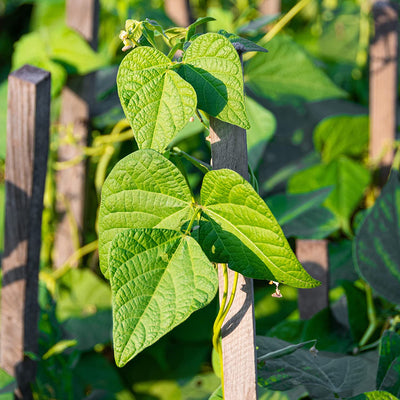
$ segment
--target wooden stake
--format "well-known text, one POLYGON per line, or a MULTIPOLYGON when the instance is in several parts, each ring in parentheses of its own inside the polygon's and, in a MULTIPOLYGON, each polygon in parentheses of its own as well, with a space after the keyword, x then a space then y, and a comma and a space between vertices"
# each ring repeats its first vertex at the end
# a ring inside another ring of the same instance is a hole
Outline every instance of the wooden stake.
MULTIPOLYGON (((254 296, 252 279, 239 275, 237 290, 234 301, 222 327, 222 339, 224 382, 224 394, 226 400, 257 400, 257 394, 256 352, 255 343, 254 296)), ((233 170, 249 180, 246 135, 246 131, 240 127, 232 125, 210 117, 210 133, 209 138, 211 145, 212 164, 214 169, 228 168, 233 170)), ((220 299, 223 292, 223 281, 221 267, 219 267, 219 279, 220 299)), ((229 286, 233 283, 234 272, 228 269, 229 286)), ((231 292, 229 288, 228 297, 231 292)))
POLYGON ((398 31, 398 14, 395 6, 386 1, 376 1, 373 5, 372 9, 375 26, 375 33, 370 46, 370 145, 369 154, 372 161, 380 161, 381 166, 385 167, 389 167, 393 160, 393 148, 397 124, 396 118, 397 86, 398 31))
POLYGON ((299 289, 298 296, 298 303, 301 319, 308 319, 320 311, 328 306, 329 284, 328 253, 328 241, 324 240, 302 240, 298 239, 296 242, 296 255, 300 262, 310 275, 321 282, 321 286, 311 289, 299 289))
MULTIPOLYGON (((75 239, 76 229, 81 234, 84 223, 84 214, 86 179, 86 165, 83 161, 74 166, 58 172, 56 177, 58 194, 57 209, 60 219, 55 238, 55 246, 54 263, 56 267, 60 267, 75 250, 79 245, 75 239)), ((90 111, 94 101, 95 74, 90 74, 84 77, 76 77, 69 79, 67 87, 62 90, 62 109, 59 123, 64 127, 65 131, 72 130, 76 143, 62 145, 59 150, 59 161, 65 161, 73 159, 81 155, 78 146, 86 146, 88 142, 90 111)), ((97 46, 97 37, 99 14, 99 0, 68 0, 66 4, 67 24, 70 28, 77 30, 89 43, 94 50, 97 46)))
POLYGON ((281 0, 265 0, 261 3, 260 8, 260 12, 265 15, 269 15, 280 14, 281 12, 281 0))
POLYGON ((165 0, 165 11, 169 18, 175 23, 179 26, 186 27, 192 22, 191 9, 189 0, 165 0))
POLYGON ((5 173, 6 197, 4 253, 2 263, 1 319, 0 366, 17 379, 18 387, 16 398, 32 399, 29 383, 35 379, 35 363, 23 354, 28 351, 38 354, 38 324, 39 312, 38 299, 38 281, 41 243, 41 228, 44 190, 49 141, 50 95, 50 73, 41 69, 26 65, 8 76, 7 148, 5 173))

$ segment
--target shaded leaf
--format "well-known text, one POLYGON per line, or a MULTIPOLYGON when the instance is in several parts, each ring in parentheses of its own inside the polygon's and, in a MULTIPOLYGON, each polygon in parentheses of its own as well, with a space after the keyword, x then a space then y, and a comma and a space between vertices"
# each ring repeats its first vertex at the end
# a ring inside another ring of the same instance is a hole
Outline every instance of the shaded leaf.
POLYGON ((128 228, 139 228, 162 227, 172 229, 178 229, 189 219, 192 212, 191 206, 192 198, 189 188, 184 178, 176 166, 160 154, 152 150, 148 149, 134 152, 118 162, 107 178, 103 186, 99 216, 99 248, 100 266, 104 275, 108 278, 108 251, 112 240, 121 231, 128 228))
POLYGON ((214 33, 207 33, 195 39, 184 54, 181 66, 179 67, 178 72, 184 79, 192 85, 196 92, 197 96, 197 104, 198 108, 221 120, 241 127, 246 129, 250 127, 247 117, 244 101, 244 90, 241 63, 238 54, 229 40, 221 35, 214 33))
POLYGON ((400 335, 392 331, 385 331, 381 338, 378 370, 376 380, 376 387, 380 390, 385 390, 398 397, 400 396, 400 335))
POLYGON ((299 100, 314 101, 332 98, 341 98, 346 96, 345 92, 334 84, 311 60, 301 47, 294 42, 290 37, 282 35, 277 35, 272 40, 267 43, 269 53, 258 53, 245 65, 245 80, 247 85, 257 94, 284 103, 292 103, 299 100))
POLYGON ((186 82, 175 72, 171 69, 173 65, 172 61, 161 52, 151 47, 144 46, 133 49, 122 61, 119 68, 117 78, 118 93, 121 101, 122 107, 128 120, 132 127, 139 148, 151 148, 161 152, 182 128, 188 123, 190 118, 195 114, 196 106, 196 94, 191 85, 186 82))
POLYGON ((391 175, 388 182, 383 189, 379 197, 370 211, 365 218, 358 231, 353 246, 353 251, 355 264, 358 271, 371 287, 383 297, 393 303, 400 304, 400 248, 398 244, 400 241, 400 196, 399 173, 397 170, 392 170, 391 175))
POLYGON ((292 177, 289 181, 288 188, 290 193, 303 193, 329 186, 334 185, 334 188, 323 204, 335 214, 340 219, 341 225, 345 230, 349 230, 349 220, 361 200, 368 185, 371 179, 371 174, 365 167, 352 160, 343 156, 327 164, 320 164, 299 172, 292 177))
MULTIPOLYGON (((299 349, 293 353, 269 360, 264 364, 259 365, 259 382, 261 385, 274 390, 286 390, 291 389, 301 384, 307 388, 310 397, 314 399, 323 398, 348 397, 354 395, 354 388, 364 377, 366 365, 362 359, 348 356, 325 356, 319 353, 316 357, 307 350, 299 349)), ((263 354, 279 350, 290 345, 278 339, 272 338, 259 338, 257 339, 258 349, 257 354, 263 354)))
POLYGON ((188 318, 190 314, 208 304, 214 297, 219 284, 216 271, 194 239, 177 231, 162 229, 129 229, 121 232, 114 238, 110 251, 110 278, 113 296, 113 333, 115 358, 118 366, 123 366, 138 353, 155 342, 163 335, 188 318))
POLYGON ((306 193, 294 194, 278 194, 267 198, 266 203, 281 226, 293 220, 302 214, 315 207, 320 205, 332 191, 332 186, 324 188, 306 193))
POLYGON ((210 260, 223 262, 223 260, 217 260, 211 252, 216 251, 217 258, 221 257, 228 260, 230 268, 241 273, 246 276, 258 279, 275 280, 292 286, 308 288, 317 286, 319 282, 315 280, 304 270, 291 249, 278 223, 265 203, 246 180, 232 170, 223 169, 208 172, 204 178, 201 193, 201 199, 203 215, 207 216, 208 223, 203 225, 200 230, 204 230, 203 243, 205 249, 211 249, 210 260))
POLYGON ((273 114, 254 100, 247 96, 245 100, 246 107, 250 124, 250 128, 247 132, 248 159, 250 166, 254 169, 256 169, 262 160, 263 155, 268 143, 275 134, 277 122, 273 114))

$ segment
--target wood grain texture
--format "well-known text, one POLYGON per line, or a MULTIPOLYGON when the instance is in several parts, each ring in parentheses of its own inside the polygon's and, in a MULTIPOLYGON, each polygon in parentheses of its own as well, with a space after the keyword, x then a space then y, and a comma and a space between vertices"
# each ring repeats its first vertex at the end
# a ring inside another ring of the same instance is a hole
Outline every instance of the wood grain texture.
MULTIPOLYGON (((75 226, 71 223, 71 219, 75 222, 78 233, 82 232, 84 225, 86 176, 86 163, 83 161, 74 166, 57 172, 56 178, 58 199, 57 204, 57 210, 59 221, 55 237, 54 254, 54 267, 60 267, 72 255, 79 245, 74 239, 75 226)), ((69 78, 67 85, 63 90, 60 123, 63 132, 72 131, 76 144, 65 144, 59 147, 59 161, 66 161, 82 155, 79 146, 86 146, 88 142, 90 117, 95 95, 95 73, 86 76, 69 78)), ((99 0, 68 0, 66 4, 66 21, 68 26, 78 31, 95 50, 97 46, 97 36, 99 16, 99 0)))
POLYGON ((189 0, 165 0, 164 4, 166 13, 169 18, 178 26, 186 27, 193 22, 192 19, 191 9, 189 0))
POLYGON ((372 9, 375 28, 375 33, 370 45, 370 91, 369 95, 370 107, 370 143, 369 154, 372 161, 381 160, 380 164, 385 167, 391 165, 393 158, 393 147, 397 125, 396 112, 397 90, 398 36, 398 13, 394 5, 385 1, 376 1, 373 5, 372 9))
POLYGON ((272 15, 281 13, 281 0, 263 0, 263 1, 260 5, 259 9, 262 14, 267 15, 272 15))
POLYGON ((298 296, 298 303, 301 319, 308 319, 320 311, 328 306, 329 282, 328 253, 328 240, 306 240, 298 239, 296 242, 296 255, 300 262, 309 274, 321 282, 321 286, 311 289, 299 289, 298 296))
POLYGON ((4 253, 2 263, 1 319, 0 346, 0 365, 10 374, 17 378, 18 386, 17 398, 31 399, 29 384, 35 377, 35 366, 33 361, 24 358, 24 351, 38 352, 38 325, 39 309, 37 297, 41 241, 41 228, 44 190, 49 142, 50 94, 50 72, 27 65, 8 76, 7 144, 5 175, 6 187, 6 200, 4 253))
MULTIPOLYGON (((222 339, 224 382, 224 392, 226 400, 255 400, 257 396, 257 385, 255 335, 254 304, 253 280, 240 275, 234 301, 222 327, 222 339)), ((228 168, 237 172, 248 180, 248 166, 246 136, 246 130, 235 126, 210 117, 210 133, 209 138, 211 145, 212 165, 214 169, 228 168)), ((220 298, 223 291, 223 279, 221 275, 221 267, 219 267, 219 280, 220 298)), ((228 269, 229 288, 233 280, 234 272, 228 269)))

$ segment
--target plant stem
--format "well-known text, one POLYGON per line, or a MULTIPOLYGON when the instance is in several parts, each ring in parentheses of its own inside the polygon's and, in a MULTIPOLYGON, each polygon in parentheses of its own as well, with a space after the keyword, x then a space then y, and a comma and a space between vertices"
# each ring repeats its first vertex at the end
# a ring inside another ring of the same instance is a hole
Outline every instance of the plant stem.
POLYGON ((212 340, 214 349, 216 350, 219 356, 220 361, 221 375, 221 381, 222 393, 224 397, 224 381, 223 362, 223 358, 221 340, 221 331, 223 323, 231 307, 236 293, 239 273, 235 272, 234 275, 234 279, 229 300, 228 304, 226 304, 228 295, 228 269, 227 264, 221 264, 223 271, 223 278, 224 284, 223 295, 221 301, 220 309, 214 323, 213 330, 213 338, 212 340))
POLYGON ((188 226, 185 231, 185 235, 187 235, 190 233, 195 221, 196 220, 198 215, 201 210, 201 209, 197 204, 193 203, 193 206, 196 207, 196 208, 190 221, 188 226))
POLYGON ((271 40, 276 34, 280 32, 289 21, 299 12, 308 5, 311 1, 312 0, 301 0, 286 13, 272 28, 260 41, 263 45, 264 44, 271 40))
POLYGON ((373 296, 371 287, 367 284, 365 282, 364 286, 365 286, 367 305, 367 312, 369 321, 369 325, 366 331, 361 339, 359 343, 359 347, 361 347, 365 346, 375 331, 375 330, 377 326, 377 321, 375 308, 373 300, 373 296))

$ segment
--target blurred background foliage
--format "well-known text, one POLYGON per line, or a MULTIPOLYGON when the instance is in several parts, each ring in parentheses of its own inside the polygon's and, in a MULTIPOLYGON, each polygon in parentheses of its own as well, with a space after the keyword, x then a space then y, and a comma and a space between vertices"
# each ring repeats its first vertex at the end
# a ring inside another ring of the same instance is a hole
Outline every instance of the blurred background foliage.
MULTIPOLYGON (((368 101, 368 46, 371 29, 369 2, 365 0, 312 0, 268 42, 266 34, 280 16, 264 16, 258 10, 261 0, 192 0, 192 17, 211 16, 216 20, 207 24, 208 31, 224 30, 241 35, 266 47, 269 53, 249 53, 245 58, 246 105, 251 125, 248 135, 249 165, 260 194, 271 208, 292 244, 296 238, 329 239, 331 306, 308 321, 300 320, 297 307, 297 289, 282 287, 283 299, 272 298, 273 289, 264 282, 255 282, 256 334, 279 338, 292 343, 318 338, 318 348, 339 356, 360 353, 366 366, 360 390, 375 390, 374 377, 378 368, 378 351, 379 339, 384 329, 398 330, 400 300, 372 290, 360 277, 361 269, 353 250, 357 243, 367 243, 374 231, 374 226, 357 233, 377 197, 374 167, 367 158, 369 132, 368 101)), ((52 72, 52 117, 51 144, 43 224, 42 268, 40 278, 40 354, 31 356, 40 360, 35 392, 36 399, 202 400, 207 398, 220 385, 211 363, 211 332, 218 305, 216 301, 199 312, 121 369, 115 369, 111 344, 111 296, 108 284, 99 273, 96 249, 96 215, 101 187, 107 174, 119 159, 136 149, 133 134, 125 121, 116 92, 115 75, 123 55, 118 35, 127 18, 157 20, 165 29, 174 25, 160 0, 100 0, 101 6, 98 51, 94 51, 74 32, 65 26, 65 0, 0 0, 0 250, 2 250, 4 218, 4 171, 8 74, 27 62, 52 72), (68 167, 57 162, 57 148, 69 133, 57 123, 60 107, 60 92, 70 76, 87 74, 95 70, 97 75, 96 105, 91 122, 91 144, 81 148, 82 157, 87 159, 90 210, 83 238, 85 247, 78 251, 79 268, 73 268, 67 262, 61 270, 53 270, 52 251, 56 221, 55 209, 56 189, 53 175, 58 168, 68 167)), ((171 160, 186 168, 189 181, 196 194, 203 175, 190 161, 192 157, 209 163, 210 154, 206 130, 196 118, 174 140, 169 147, 171 160)), ((299 389, 281 392, 264 389, 260 394, 261 399, 288 399, 307 398, 307 390, 299 389)), ((384 256, 378 252, 368 255, 389 272, 386 278, 394 292, 400 288, 398 269, 393 271, 384 256)), ((297 0, 282 0, 282 16, 297 4, 297 0)), ((380 274, 373 270, 366 280, 373 287, 380 274)), ((395 217, 390 227, 394 241, 399 228, 395 217)), ((382 201, 389 201, 394 186, 382 201)))

